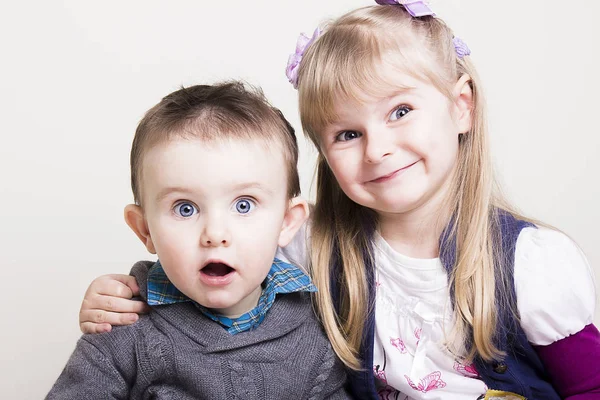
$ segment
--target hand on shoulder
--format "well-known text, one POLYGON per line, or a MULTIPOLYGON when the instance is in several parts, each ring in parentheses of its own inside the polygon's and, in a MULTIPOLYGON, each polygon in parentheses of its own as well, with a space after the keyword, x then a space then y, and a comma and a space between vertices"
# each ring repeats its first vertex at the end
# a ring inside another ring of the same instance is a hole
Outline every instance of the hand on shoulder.
POLYGON ((118 274, 107 274, 99 277, 93 280, 87 290, 81 305, 79 316, 79 320, 80 328, 83 333, 97 333, 108 332, 112 329, 112 325, 126 325, 131 324, 138 320, 138 314, 142 314, 148 312, 149 308, 144 302, 132 300, 133 297, 139 295, 139 288, 135 279, 133 276, 118 274))

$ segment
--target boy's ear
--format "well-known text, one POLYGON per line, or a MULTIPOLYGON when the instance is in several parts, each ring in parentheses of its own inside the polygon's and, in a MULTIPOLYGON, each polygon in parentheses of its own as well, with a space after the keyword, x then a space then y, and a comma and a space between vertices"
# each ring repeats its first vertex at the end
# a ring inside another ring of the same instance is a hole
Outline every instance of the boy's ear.
POLYGON ((471 77, 467 74, 463 74, 457 82, 454 91, 455 106, 457 110, 457 122, 459 130, 458 133, 468 133, 471 129, 472 125, 473 97, 473 92, 471 86, 471 77))
POLYGON ((283 222, 278 242, 279 247, 285 247, 292 239, 297 232, 307 219, 309 215, 309 207, 307 201, 300 197, 295 197, 289 201, 288 207, 283 222))
POLYGON ((143 211, 140 206, 134 204, 130 204, 125 207, 124 212, 124 217, 127 224, 134 232, 142 242, 150 253, 156 254, 156 252, 148 227, 143 211))

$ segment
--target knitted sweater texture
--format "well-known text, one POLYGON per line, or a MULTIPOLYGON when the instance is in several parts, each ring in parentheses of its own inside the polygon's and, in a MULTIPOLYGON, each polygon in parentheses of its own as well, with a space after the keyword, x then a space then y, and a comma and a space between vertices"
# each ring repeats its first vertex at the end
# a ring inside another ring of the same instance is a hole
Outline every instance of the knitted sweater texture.
MULTIPOLYGON (((346 375, 342 364, 337 358, 313 312, 307 292, 277 295, 275 302, 258 328, 231 336, 223 327, 207 318, 191 302, 153 307, 151 312, 131 326, 115 326, 110 333, 83 335, 62 373, 48 395, 47 399, 313 399, 350 399, 344 389, 346 375)), ((139 262, 131 269, 140 287, 142 299, 146 298, 147 270, 153 263, 139 262)))

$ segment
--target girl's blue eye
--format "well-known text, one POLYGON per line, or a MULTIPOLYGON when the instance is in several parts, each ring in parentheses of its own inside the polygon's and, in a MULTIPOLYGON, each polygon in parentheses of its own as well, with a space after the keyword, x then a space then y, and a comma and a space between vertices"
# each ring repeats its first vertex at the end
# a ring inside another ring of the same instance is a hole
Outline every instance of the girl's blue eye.
POLYGON ((336 136, 335 140, 338 142, 343 142, 353 140, 358 138, 362 136, 362 134, 358 132, 354 131, 343 131, 336 136))
POLYGON ((406 115, 411 111, 412 111, 408 106, 402 105, 404 106, 400 106, 393 111, 392 112, 389 119, 392 121, 398 120, 405 116, 406 115))
POLYGON ((198 212, 197 208, 192 204, 188 202, 182 202, 175 205, 174 210, 175 214, 182 217, 187 218, 191 217, 192 216, 198 212))
POLYGON ((246 214, 250 212, 254 207, 255 205, 251 200, 247 199, 240 199, 236 201, 235 206, 237 212, 241 214, 246 214))

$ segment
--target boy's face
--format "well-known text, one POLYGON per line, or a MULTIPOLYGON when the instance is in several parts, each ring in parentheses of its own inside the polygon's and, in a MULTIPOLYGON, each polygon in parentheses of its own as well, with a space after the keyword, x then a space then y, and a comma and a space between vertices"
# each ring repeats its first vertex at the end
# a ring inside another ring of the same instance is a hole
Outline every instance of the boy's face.
MULTIPOLYGON (((178 139, 151 148, 144 157, 141 181, 143 208, 140 220, 147 228, 147 236, 136 232, 151 253, 156 253, 169 279, 182 293, 202 305, 230 317, 238 316, 255 307, 262 289, 261 284, 269 271, 278 245, 285 246, 306 218, 306 202, 297 198, 290 201, 287 197, 287 170, 281 149, 274 144, 267 144, 260 140, 230 140, 207 142, 196 139, 178 139)), ((128 216, 126 207, 126 218, 134 230, 128 216)))

